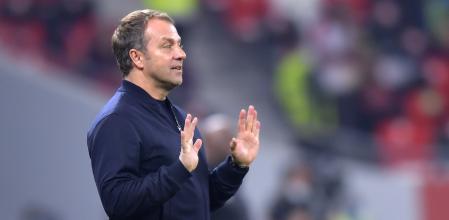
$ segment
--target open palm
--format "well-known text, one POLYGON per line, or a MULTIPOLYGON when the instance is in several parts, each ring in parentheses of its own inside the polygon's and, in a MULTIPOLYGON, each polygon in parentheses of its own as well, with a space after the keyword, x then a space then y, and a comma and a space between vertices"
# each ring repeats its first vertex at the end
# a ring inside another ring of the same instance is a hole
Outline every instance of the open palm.
POLYGON ((236 137, 232 139, 230 144, 232 157, 239 166, 249 166, 255 159, 258 153, 260 144, 259 145, 260 122, 257 118, 257 112, 254 107, 250 105, 247 113, 243 108, 240 112, 238 123, 238 132, 236 137))
POLYGON ((184 130, 181 131, 181 151, 179 157, 180 161, 189 172, 191 172, 196 169, 199 160, 198 153, 201 147, 202 143, 202 139, 196 139, 195 144, 193 141, 194 133, 198 120, 195 116, 192 120, 192 117, 189 113, 185 118, 184 130))

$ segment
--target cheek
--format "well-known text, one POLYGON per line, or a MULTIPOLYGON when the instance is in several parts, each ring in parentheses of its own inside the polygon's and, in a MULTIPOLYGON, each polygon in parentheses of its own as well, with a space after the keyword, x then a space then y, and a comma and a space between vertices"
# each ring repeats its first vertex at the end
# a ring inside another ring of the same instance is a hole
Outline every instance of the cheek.
POLYGON ((152 60, 152 64, 155 66, 160 67, 165 67, 169 66, 170 62, 170 60, 167 56, 159 55, 155 55, 152 60))

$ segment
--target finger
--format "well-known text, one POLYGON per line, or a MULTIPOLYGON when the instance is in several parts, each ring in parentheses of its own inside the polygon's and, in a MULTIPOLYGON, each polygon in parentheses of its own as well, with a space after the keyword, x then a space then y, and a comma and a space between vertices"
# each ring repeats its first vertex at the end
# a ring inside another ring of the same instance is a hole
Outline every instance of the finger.
POLYGON ((195 117, 192 121, 192 115, 190 114, 188 114, 186 118, 184 130, 185 134, 185 141, 191 141, 193 137, 192 127, 195 127, 194 120, 195 122, 195 117))
POLYGON ((192 135, 193 138, 193 134, 195 130, 196 126, 198 122, 198 118, 196 117, 194 117, 191 123, 191 125, 189 129, 189 131, 192 135))
POLYGON ((188 130, 191 124, 191 115, 189 114, 188 113, 185 119, 184 130, 184 131, 188 130))
POLYGON ((245 121, 246 113, 244 109, 241 109, 241 110, 239 114, 238 127, 238 131, 240 132, 244 132, 245 128, 245 121))
POLYGON ((198 153, 202 145, 202 141, 201 139, 197 139, 194 144, 193 147, 196 153, 198 153))
POLYGON ((254 114, 254 108, 251 104, 248 108, 248 112, 246 120, 246 131, 250 131, 252 130, 254 121, 253 122, 254 114))
POLYGON ((255 109, 254 111, 253 126, 251 131, 254 135, 257 126, 256 126, 258 121, 257 118, 257 112, 255 109))
POLYGON ((257 139, 259 139, 259 136, 261 124, 259 120, 258 122, 257 120, 254 133, 257 139))
POLYGON ((186 150, 187 146, 183 143, 186 143, 186 139, 185 135, 186 136, 184 131, 181 131, 181 149, 182 151, 186 150))

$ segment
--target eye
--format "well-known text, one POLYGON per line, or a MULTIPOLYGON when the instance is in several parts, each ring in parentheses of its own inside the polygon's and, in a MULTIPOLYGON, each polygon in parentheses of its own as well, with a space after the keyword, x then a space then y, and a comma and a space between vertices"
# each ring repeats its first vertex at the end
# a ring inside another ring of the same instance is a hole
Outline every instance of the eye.
POLYGON ((179 44, 179 46, 182 50, 184 47, 184 46, 181 42, 181 44, 179 44))
POLYGON ((172 44, 165 44, 161 47, 166 48, 171 48, 172 46, 172 44))

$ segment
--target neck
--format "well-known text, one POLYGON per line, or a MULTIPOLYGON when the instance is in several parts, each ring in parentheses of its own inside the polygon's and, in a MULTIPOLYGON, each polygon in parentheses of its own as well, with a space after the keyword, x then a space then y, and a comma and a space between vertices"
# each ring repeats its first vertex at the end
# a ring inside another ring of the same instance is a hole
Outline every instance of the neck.
POLYGON ((155 82, 152 80, 148 78, 143 76, 143 73, 135 72, 136 73, 130 72, 124 79, 140 87, 144 90, 153 98, 161 101, 165 100, 168 95, 169 91, 166 90, 162 88, 157 87, 155 82))

